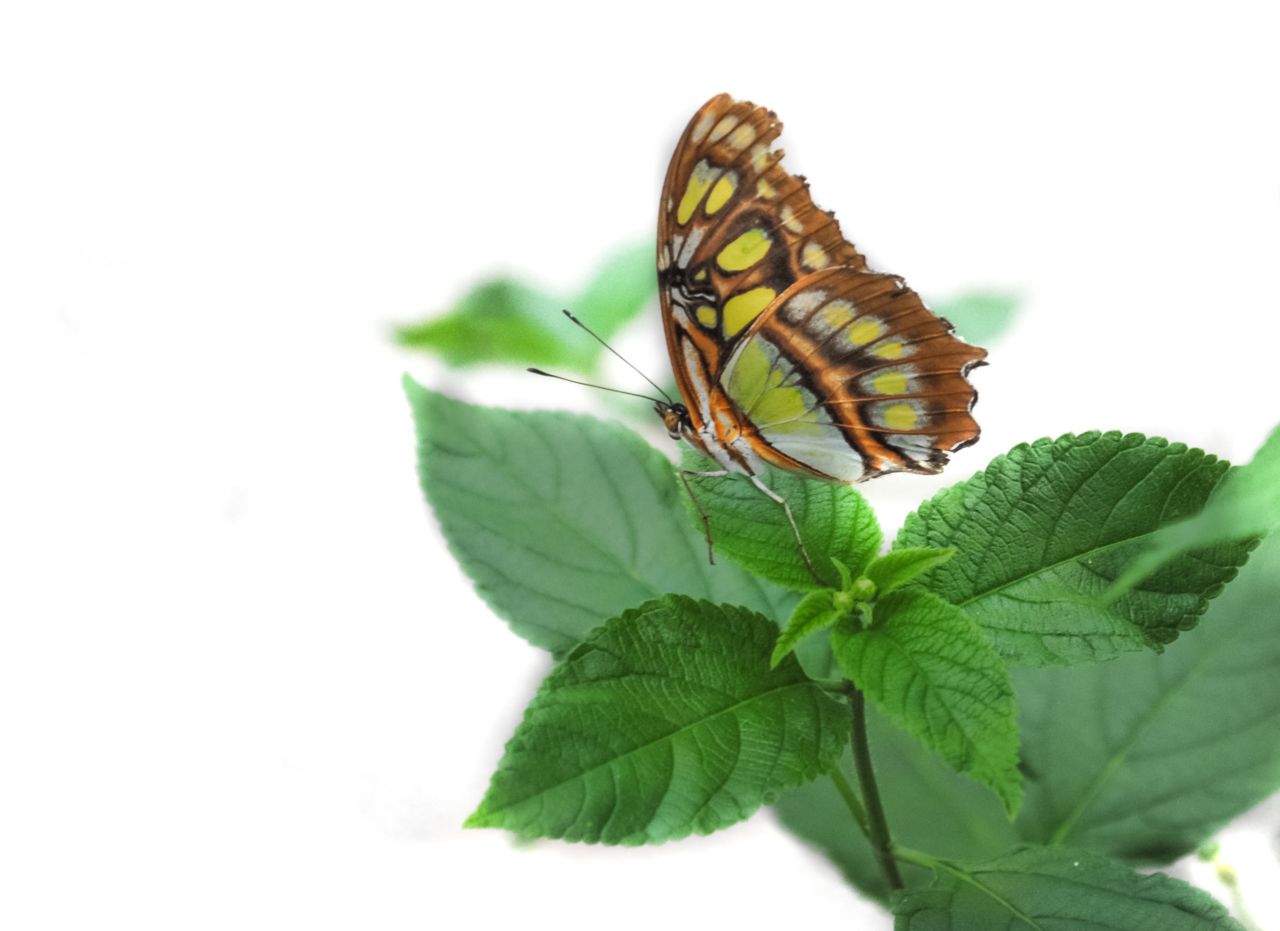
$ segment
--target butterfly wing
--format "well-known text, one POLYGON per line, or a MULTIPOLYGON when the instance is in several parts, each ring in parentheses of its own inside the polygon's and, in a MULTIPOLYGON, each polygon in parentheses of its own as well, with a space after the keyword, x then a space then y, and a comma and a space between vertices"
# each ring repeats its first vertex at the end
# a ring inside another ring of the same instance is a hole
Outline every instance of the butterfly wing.
POLYGON ((699 428, 706 413, 705 392, 750 324, 770 302, 806 273, 836 264, 864 269, 865 261, 843 237, 833 216, 818 209, 809 196, 807 184, 781 167, 782 151, 770 147, 783 127, 771 111, 721 95, 707 102, 693 117, 678 144, 667 174, 660 205, 658 247, 659 288, 668 347, 678 384, 699 428))
POLYGON ((984 350, 964 343, 896 277, 870 273, 862 256, 844 239, 833 216, 815 207, 804 181, 781 168, 782 151, 770 148, 782 128, 772 112, 721 94, 696 113, 676 148, 664 185, 659 220, 658 263, 664 326, 673 370, 697 430, 717 419, 716 430, 742 434, 759 457, 777 466, 846 482, 898 470, 936 473, 946 461, 946 452, 976 441, 979 428, 969 412, 976 396, 965 375, 986 356, 984 350))
POLYGON ((855 481, 894 471, 937 473, 946 464, 948 452, 974 443, 980 432, 971 412, 976 395, 966 375, 987 353, 955 337, 949 324, 926 309, 918 295, 895 277, 837 266, 806 276, 786 291, 758 319, 732 353, 716 383, 750 426, 752 447, 760 458, 785 468, 803 467, 841 481, 855 481))

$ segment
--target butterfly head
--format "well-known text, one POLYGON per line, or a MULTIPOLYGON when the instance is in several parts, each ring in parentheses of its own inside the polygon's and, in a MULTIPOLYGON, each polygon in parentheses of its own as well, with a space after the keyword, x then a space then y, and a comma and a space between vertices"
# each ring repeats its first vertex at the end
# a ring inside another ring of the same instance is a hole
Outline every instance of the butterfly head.
POLYGON ((692 431, 692 421, 687 408, 682 404, 663 401, 655 401, 655 410, 662 419, 669 435, 674 439, 679 440, 685 435, 685 431, 692 431))

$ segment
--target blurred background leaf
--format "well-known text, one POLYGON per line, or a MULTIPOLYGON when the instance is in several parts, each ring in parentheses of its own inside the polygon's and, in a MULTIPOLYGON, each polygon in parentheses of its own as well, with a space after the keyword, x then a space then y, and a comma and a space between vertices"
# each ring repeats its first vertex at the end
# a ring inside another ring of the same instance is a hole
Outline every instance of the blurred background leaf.
POLYGON ((958 295, 950 299, 931 305, 934 312, 945 318, 955 327, 957 334, 970 343, 984 345, 1003 336, 1015 319, 1021 303, 1021 297, 1013 293, 994 291, 975 291, 958 295))
POLYGON ((1140 863, 1166 863, 1193 851, 1214 832, 1280 788, 1280 638, 1275 635, 1280 615, 1280 538, 1273 537, 1260 545, 1194 630, 1185 633, 1161 655, 1146 651, 1107 662, 1073 668, 1019 669, 1014 674, 1023 735, 1022 764, 1028 773, 1026 802, 1018 820, 1019 835, 1028 842, 1069 845, 1140 863))
POLYGON ((657 282, 655 250, 651 241, 647 241, 619 251, 603 263, 570 308, 603 337, 608 339, 633 318, 656 296, 657 282))
MULTIPOLYGON (((569 324, 559 311, 566 307, 608 341, 653 302, 657 290, 654 251, 650 242, 646 241, 618 250, 605 260, 578 293, 564 298, 510 277, 496 277, 482 282, 465 294, 450 308, 423 321, 398 327, 394 336, 401 345, 431 353, 449 365, 459 368, 483 364, 507 364, 565 369, 593 375, 604 349, 585 333, 569 324)), ((984 344, 1001 336, 1015 318, 1021 298, 1011 293, 996 291, 973 291, 936 304, 936 312, 948 319, 968 342, 984 344)))
POLYGON ((484 281, 466 294, 450 309, 417 324, 398 327, 394 336, 401 345, 430 352, 451 366, 462 367, 491 363, 546 366, 592 374, 604 348, 564 318, 560 309, 570 308, 580 319, 607 340, 651 302, 656 291, 656 271, 653 245, 647 242, 620 250, 607 259, 578 294, 568 297, 553 296, 533 286, 505 277, 484 281))

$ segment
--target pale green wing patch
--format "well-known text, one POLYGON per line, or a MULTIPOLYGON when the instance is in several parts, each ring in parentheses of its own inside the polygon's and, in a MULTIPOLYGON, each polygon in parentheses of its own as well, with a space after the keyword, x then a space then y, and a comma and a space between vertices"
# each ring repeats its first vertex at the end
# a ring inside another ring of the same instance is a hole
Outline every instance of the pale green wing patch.
POLYGON ((767 443, 784 454, 827 475, 846 481, 854 481, 863 474, 862 462, 817 396, 802 383, 798 366, 786 357, 773 343, 758 332, 744 340, 730 360, 721 378, 722 387, 767 443))

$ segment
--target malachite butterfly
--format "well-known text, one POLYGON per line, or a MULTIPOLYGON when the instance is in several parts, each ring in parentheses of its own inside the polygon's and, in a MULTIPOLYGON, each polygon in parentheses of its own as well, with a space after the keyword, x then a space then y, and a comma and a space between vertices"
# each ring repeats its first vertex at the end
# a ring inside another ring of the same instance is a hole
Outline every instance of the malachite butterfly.
POLYGON ((816 208, 804 180, 781 167, 783 152, 772 147, 782 128, 774 113, 722 93, 699 108, 680 139, 667 172, 659 211, 657 263, 665 339, 683 404, 658 402, 657 409, 672 437, 685 440, 720 466, 712 475, 743 473, 784 508, 796 530, 789 506, 758 478, 766 464, 830 482, 858 482, 893 471, 939 473, 951 452, 976 442, 980 430, 971 413, 977 395, 967 378, 987 352, 956 337, 949 323, 930 312, 900 277, 870 271, 863 256, 843 236, 833 214, 816 208))

